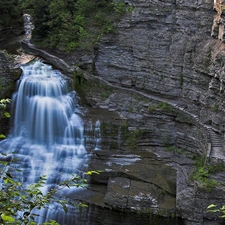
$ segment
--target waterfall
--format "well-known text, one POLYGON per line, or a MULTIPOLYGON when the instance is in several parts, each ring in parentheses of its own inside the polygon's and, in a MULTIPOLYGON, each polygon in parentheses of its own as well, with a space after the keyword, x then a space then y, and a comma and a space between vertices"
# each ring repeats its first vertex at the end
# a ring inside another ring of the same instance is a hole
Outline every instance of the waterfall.
POLYGON ((88 121, 85 125, 84 123, 85 138, 85 142, 86 148, 91 149, 91 151, 99 150, 101 147, 101 124, 99 120, 98 120, 94 122, 92 121, 88 121))
POLYGON ((79 174, 80 166, 85 167, 87 159, 87 153, 84 145, 83 130, 83 122, 79 115, 79 108, 76 99, 76 91, 69 91, 69 80, 64 77, 59 71, 53 70, 51 66, 45 64, 38 60, 26 65, 20 66, 23 72, 21 78, 17 84, 17 91, 13 96, 12 100, 13 104, 12 108, 13 128, 10 136, 0 144, 0 150, 4 152, 7 150, 8 153, 14 152, 19 160, 19 167, 22 167, 26 176, 24 180, 29 183, 35 182, 39 179, 40 175, 46 175, 48 179, 47 182, 49 184, 69 178, 71 174, 79 174))
MULTIPOLYGON (((89 157, 86 149, 88 148, 93 152, 97 153, 104 145, 104 137, 101 141, 101 128, 104 125, 97 119, 83 122, 81 115, 82 113, 78 104, 78 98, 75 91, 70 90, 70 80, 65 77, 57 70, 53 70, 51 66, 45 64, 38 60, 20 67, 23 72, 21 77, 17 84, 17 88, 12 99, 12 128, 11 133, 8 138, 0 142, 0 153, 6 153, 6 158, 15 158, 14 166, 19 168, 22 172, 17 173, 21 176, 23 184, 31 184, 37 181, 41 175, 47 175, 47 185, 41 190, 46 191, 59 182, 71 178, 72 174, 82 175, 87 169, 89 157)), ((66 189, 54 196, 65 199, 69 198, 68 205, 68 212, 64 211, 60 204, 52 203, 48 205, 48 208, 35 209, 31 212, 39 216, 35 217, 37 224, 41 224, 52 219, 62 224, 72 225, 127 224, 134 224, 138 221, 145 224, 152 224, 148 217, 144 221, 145 214, 140 214, 140 220, 135 219, 137 214, 125 214, 121 212, 116 214, 116 210, 110 210, 102 206, 103 196, 105 189, 105 185, 99 185, 100 187, 89 185, 89 192, 83 189, 71 188, 66 189), (92 202, 97 202, 96 206, 90 204, 86 209, 75 206, 76 200, 87 198, 92 202)), ((110 159, 106 162, 104 158, 94 158, 107 166, 107 162, 128 166, 134 157, 127 161, 123 159, 123 155, 116 154, 116 157, 110 159)), ((120 149, 121 139, 121 130, 119 127, 118 134, 118 149, 120 149)), ((112 169, 107 169, 110 173, 112 169)), ((14 203, 9 199, 10 203, 14 203)))
POLYGON ((24 23, 24 27, 26 40, 29 40, 31 37, 32 31, 34 28, 34 26, 31 21, 31 16, 29 14, 25 14, 23 15, 24 23))

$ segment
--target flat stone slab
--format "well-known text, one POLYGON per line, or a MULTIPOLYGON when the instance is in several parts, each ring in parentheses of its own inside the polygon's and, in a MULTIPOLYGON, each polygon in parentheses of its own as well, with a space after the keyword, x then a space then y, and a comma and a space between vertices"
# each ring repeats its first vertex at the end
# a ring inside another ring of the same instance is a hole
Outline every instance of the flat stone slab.
POLYGON ((108 186, 104 201, 107 204, 113 207, 117 207, 126 209, 141 210, 143 211, 147 209, 151 210, 152 209, 158 209, 156 208, 162 209, 175 210, 176 205, 176 201, 175 197, 167 193, 163 190, 152 184, 133 180, 131 179, 119 177, 110 178, 108 182, 108 186))

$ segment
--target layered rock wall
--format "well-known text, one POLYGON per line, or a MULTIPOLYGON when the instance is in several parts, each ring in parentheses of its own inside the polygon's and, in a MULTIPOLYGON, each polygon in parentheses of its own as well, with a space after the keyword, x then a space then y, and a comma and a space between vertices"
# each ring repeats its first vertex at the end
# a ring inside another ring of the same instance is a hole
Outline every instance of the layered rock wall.
MULTIPOLYGON (((123 195, 114 182, 121 183, 134 191, 132 184, 144 181, 158 186, 157 179, 153 179, 150 175, 152 161, 148 155, 153 153, 159 156, 177 172, 175 182, 173 176, 165 180, 161 189, 172 195, 173 207, 177 209, 182 217, 202 225, 204 218, 214 218, 207 215, 206 208, 211 203, 222 203, 225 197, 220 194, 223 189, 219 184, 218 189, 210 194, 200 190, 198 181, 194 183, 190 181, 191 171, 195 168, 192 156, 198 157, 206 154, 208 147, 208 134, 205 126, 210 126, 224 142, 225 107, 224 96, 225 46, 223 42, 222 27, 221 23, 223 15, 219 15, 213 8, 218 5, 218 1, 208 0, 170 0, 166 1, 160 0, 127 0, 127 8, 133 7, 132 11, 127 13, 119 23, 117 33, 105 36, 101 39, 98 47, 88 55, 86 51, 82 56, 76 52, 65 58, 72 67, 75 63, 86 68, 96 76, 109 82, 109 86, 105 85, 94 86, 99 82, 88 80, 89 86, 85 93, 87 102, 90 106, 102 108, 117 112, 121 118, 127 120, 131 131, 139 130, 133 141, 132 135, 125 141, 120 143, 120 152, 117 148, 119 144, 108 144, 116 140, 117 135, 110 132, 101 139, 105 151, 98 152, 93 158, 90 168, 94 170, 105 169, 105 173, 95 178, 93 182, 109 185, 104 197, 105 203, 126 207, 132 207, 136 206, 135 195, 131 198, 127 192, 123 195), (133 91, 139 91, 143 94, 160 97, 163 101, 157 103, 152 99, 146 102, 139 96, 135 95, 133 91), (137 162, 127 165, 130 158, 138 156, 137 162), (169 102, 172 106, 178 105, 172 109, 162 104, 169 102), (169 184, 171 181, 176 187, 176 194, 169 184), (111 84, 118 87, 126 87, 126 90, 112 88, 111 84), (120 201, 124 195, 128 201, 120 201), (115 203, 111 200, 115 198, 115 203)), ((224 182, 224 177, 220 174, 214 178, 224 182)), ((214 149, 218 149, 217 143, 214 142, 214 149)), ((45 57, 45 53, 41 50, 41 56, 45 57)), ((219 147, 223 151, 222 140, 219 147)), ((143 196, 144 204, 146 198, 147 194, 143 196)), ((30 51, 37 52, 33 47, 30 51)), ((151 207, 152 202, 146 207, 151 207)), ((49 61, 56 65, 57 63, 49 61)))
MULTIPOLYGON (((223 77, 224 69, 224 44, 218 38, 214 39, 211 34, 214 16, 218 16, 214 8, 214 0, 196 1, 133 1, 127 1, 128 5, 133 7, 133 11, 129 13, 120 21, 117 34, 103 37, 92 61, 93 73, 114 85, 139 90, 144 93, 162 97, 175 102, 187 111, 197 116, 201 122, 214 128, 223 139, 224 128, 224 81, 223 77)), ((144 124, 136 125, 142 127, 147 126, 155 128, 150 142, 140 148, 145 150, 150 146, 162 146, 166 139, 180 149, 187 147, 192 154, 205 152, 198 152, 199 149, 207 149, 207 135, 203 128, 193 126, 193 122, 177 123, 172 125, 172 120, 168 120, 160 113, 145 115, 144 124), (166 136, 164 131, 170 131, 171 136, 166 136), (156 122, 162 121, 162 125, 156 122)), ((209 194, 199 189, 199 183, 190 183, 190 176, 193 169, 193 161, 177 156, 177 180, 176 207, 182 217, 198 224, 203 224, 204 217, 209 217, 206 212, 207 206, 213 202, 220 203, 224 200, 209 194)), ((92 96, 89 104, 117 111, 132 122, 132 114, 129 114, 130 104, 129 98, 125 97, 125 103, 122 96, 118 97, 124 108, 118 109, 115 105, 115 95, 109 97, 104 102, 92 96), (128 112, 124 116, 125 107, 128 112)), ((159 148, 150 149, 160 154, 159 148)), ((136 117, 133 121, 141 119, 136 117)), ((138 106, 137 102, 133 105, 138 106)))
POLYGON ((224 65, 224 44, 218 40, 211 38, 211 30, 214 16, 217 13, 213 10, 214 2, 209 1, 128 1, 134 7, 133 11, 123 18, 119 24, 118 33, 114 35, 110 35, 102 38, 94 60, 95 70, 95 74, 117 85, 138 89, 145 92, 163 96, 167 98, 181 100, 183 104, 186 104, 187 110, 203 118, 206 122, 214 124, 219 129, 223 129, 220 122, 224 123, 223 115, 217 115, 215 111, 224 111, 223 102, 224 82, 222 73, 224 65))

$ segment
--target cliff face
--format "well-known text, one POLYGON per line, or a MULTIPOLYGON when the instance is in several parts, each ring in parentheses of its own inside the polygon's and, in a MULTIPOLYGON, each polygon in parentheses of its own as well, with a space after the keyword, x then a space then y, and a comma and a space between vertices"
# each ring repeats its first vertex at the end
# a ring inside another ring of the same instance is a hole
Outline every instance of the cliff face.
MULTIPOLYGON (((124 207, 123 202, 118 201, 123 198, 123 190, 119 190, 112 184, 140 181, 140 173, 152 163, 143 159, 151 157, 145 155, 155 153, 165 164, 169 164, 172 170, 172 176, 168 176, 168 183, 173 183, 174 190, 165 189, 165 185, 160 188, 172 194, 171 207, 175 207, 181 217, 199 224, 203 224, 203 219, 216 217, 206 213, 207 206, 212 203, 218 204, 224 204, 224 185, 218 185, 217 189, 208 193, 199 188, 199 181, 194 183, 190 181, 191 170, 195 169, 193 155, 198 157, 207 153, 209 141, 214 151, 213 157, 218 159, 225 156, 214 153, 219 149, 220 153, 224 153, 224 140, 225 108, 224 102, 225 48, 222 38, 223 23, 222 14, 218 16, 218 10, 214 10, 214 6, 219 1, 205 0, 126 0, 127 7, 133 7, 132 12, 128 12, 119 23, 118 32, 104 37, 100 40, 99 47, 91 54, 76 52, 69 56, 61 55, 69 65, 76 64, 94 74, 98 80, 88 78, 88 85, 85 93, 87 101, 91 106, 117 112, 124 119, 128 121, 128 130, 141 132, 134 137, 136 142, 133 149, 129 151, 129 143, 134 140, 126 139, 120 148, 109 146, 108 139, 116 141, 118 136, 110 137, 111 133, 102 138, 102 149, 92 159, 89 170, 104 170, 102 177, 94 178, 96 183, 106 184, 108 189, 103 198, 106 204, 124 207), (136 156, 140 155, 139 168, 134 162, 128 169, 125 164, 115 165, 117 161, 136 156), (176 151, 181 149, 185 151, 180 154, 176 151), (167 153, 167 150, 172 147, 172 152, 167 153), (102 82, 101 78, 110 83, 102 82), (176 181, 173 180, 176 172, 176 181), (211 140, 207 140, 209 135, 211 140)), ((40 55, 48 61, 50 56, 24 43, 24 47, 32 54, 40 55)), ((159 185, 154 179, 148 180, 153 168, 148 168, 141 179, 148 183, 159 185)), ((225 181, 223 173, 219 173, 212 178, 221 182, 225 181)), ((60 67, 55 57, 51 64, 60 67)), ((127 198, 135 199, 136 195, 131 193, 127 198)), ((68 67, 70 72, 75 68, 68 67)), ((150 187, 146 187, 147 194, 150 187)))
POLYGON ((114 35, 106 37, 102 39, 94 61, 96 75, 103 77, 109 81, 118 85, 140 89, 145 92, 161 95, 167 98, 178 99, 185 103, 189 111, 199 113, 202 108, 204 108, 204 118, 205 122, 213 120, 214 124, 219 122, 209 114, 208 109, 215 105, 220 109, 224 109, 223 104, 223 96, 224 88, 222 71, 224 66, 223 58, 224 56, 224 45, 221 41, 211 38, 211 31, 213 18, 216 13, 213 9, 214 4, 213 0, 196 1, 149 1, 128 1, 134 8, 132 12, 127 14, 120 23, 118 33, 114 35))
MULTIPOLYGON (((218 11, 214 10, 214 2, 216 5, 218 1, 208 0, 187 1, 183 0, 170 0, 166 1, 160 0, 150 1, 144 0, 134 1, 127 1, 127 4, 133 6, 133 11, 125 16, 119 24, 118 33, 106 36, 101 39, 99 47, 95 52, 95 56, 92 61, 95 75, 104 79, 117 86, 129 88, 135 90, 139 90, 143 93, 159 96, 170 101, 173 101, 184 108, 189 112, 194 114, 205 124, 212 126, 220 137, 221 145, 224 141, 224 101, 224 68, 225 46, 221 39, 222 19, 219 23, 220 29, 215 28, 215 20, 218 16, 218 11)), ((178 161, 177 172, 176 207, 180 212, 183 218, 194 221, 202 221, 198 224, 202 224, 203 217, 207 217, 206 212, 207 205, 213 202, 220 204, 224 197, 221 191, 223 188, 211 193, 202 192, 198 187, 198 183, 192 185, 190 181, 191 168, 188 160, 184 162, 180 156, 178 161)), ((106 108, 111 109, 116 102, 115 98, 112 94, 104 103, 94 103, 92 98, 91 104, 106 108)), ((177 125, 175 135, 178 141, 180 133, 187 137, 190 133, 194 139, 198 137, 190 130, 185 132, 184 125, 177 125)), ((217 180, 224 180, 223 175, 218 175, 217 180)), ((145 123, 155 120, 148 118, 145 123)), ((100 102, 98 97, 94 102, 100 102)), ((117 110, 122 114, 124 110, 117 110)), ((133 116, 126 115, 126 119, 133 116)), ((174 129, 168 129, 167 131, 171 130, 171 134, 174 129)), ((120 101, 124 98, 120 95, 120 101)), ((158 143, 160 138, 156 138, 158 143)), ((224 153, 224 146, 222 150, 224 153)))
MULTIPOLYGON (((194 1, 178 0, 157 0, 153 1, 145 0, 126 0, 127 8, 132 8, 132 11, 126 13, 118 25, 118 31, 114 34, 110 34, 101 38, 98 48, 91 53, 81 51, 77 51, 69 55, 62 53, 54 52, 53 54, 57 55, 65 60, 71 67, 75 64, 99 77, 104 79, 115 85, 134 89, 175 101, 188 111, 198 116, 204 123, 212 125, 219 131, 223 131, 225 105, 223 98, 225 86, 224 81, 225 74, 224 69, 225 46, 221 38, 223 35, 223 12, 219 11, 217 6, 223 6, 222 2, 218 0, 198 0, 194 1)), ((55 63, 43 52, 32 49, 26 51, 43 57, 57 67, 57 59, 55 63)), ((74 70, 68 67, 66 72, 74 70)), ((23 48, 27 48, 25 42, 23 48)))
MULTIPOLYGON (((167 99, 174 99, 189 111, 200 117, 204 123, 213 124, 217 130, 223 131, 223 124, 225 121, 223 118, 224 106, 223 93, 224 95, 224 68, 225 46, 222 39, 224 27, 223 22, 224 13, 216 9, 218 5, 223 7, 223 3, 219 0, 198 0, 194 1, 178 0, 157 0, 153 1, 145 0, 126 0, 127 8, 133 10, 125 15, 118 24, 118 31, 114 34, 110 34, 101 38, 98 48, 91 53, 78 50, 69 55, 62 53, 54 52, 53 54, 65 59, 66 62, 71 65, 78 65, 82 68, 116 85, 135 89, 143 92, 161 96, 167 99)), ((40 54, 33 51, 32 54, 40 54)))

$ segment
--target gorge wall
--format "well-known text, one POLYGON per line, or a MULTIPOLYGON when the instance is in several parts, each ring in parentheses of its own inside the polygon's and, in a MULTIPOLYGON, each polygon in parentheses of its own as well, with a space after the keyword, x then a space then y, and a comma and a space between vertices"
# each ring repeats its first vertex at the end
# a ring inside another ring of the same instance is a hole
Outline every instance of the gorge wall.
POLYGON ((194 0, 190 1, 182 0, 172 0, 166 1, 162 0, 152 1, 144 0, 140 1, 130 0, 125 0, 128 9, 132 8, 132 12, 127 12, 118 25, 117 33, 107 35, 100 39, 99 45, 92 52, 77 50, 69 55, 60 51, 50 50, 51 53, 65 59, 68 64, 72 66, 76 65, 116 85, 127 87, 158 95, 181 102, 183 107, 199 116, 205 123, 213 124, 218 130, 223 131, 224 116, 222 116, 224 111, 224 102, 223 98, 224 88, 224 45, 220 37, 223 33, 223 13, 216 11, 216 5, 221 4, 220 1, 206 0, 194 0))
POLYGON ((129 14, 120 22, 119 27, 118 34, 106 37, 102 39, 94 60, 95 74, 104 78, 117 85, 140 89, 145 92, 152 93, 164 96, 165 98, 181 100, 187 109, 201 117, 204 121, 212 123, 219 128, 224 121, 223 117, 213 112, 212 107, 217 108, 224 112, 223 94, 224 90, 223 77, 222 73, 224 65, 223 59, 224 55, 224 45, 221 41, 211 38, 211 31, 213 18, 216 13, 213 9, 214 1, 203 1, 133 1, 129 3, 134 6, 134 10, 129 14))
MULTIPOLYGON (((195 166, 195 159, 207 154, 210 136, 208 126, 213 130, 213 137, 220 141, 219 145, 220 151, 224 152, 224 129, 225 121, 224 88, 225 46, 222 37, 223 24, 222 13, 219 18, 214 6, 219 1, 207 0, 126 0, 127 7, 132 7, 132 11, 126 13, 118 25, 117 33, 106 35, 101 39, 98 47, 91 52, 77 51, 69 54, 53 51, 48 52, 65 60, 66 64, 54 57, 29 45, 29 43, 23 43, 24 50, 32 54, 40 56, 57 67, 78 78, 78 85, 83 91, 86 101, 89 106, 115 112, 119 115, 119 119, 113 121, 117 124, 116 131, 106 125, 105 130, 102 134, 102 146, 98 153, 94 151, 89 170, 104 170, 102 174, 93 177, 92 184, 102 184, 105 188, 102 192, 103 205, 119 208, 137 209, 156 208, 155 197, 161 203, 156 206, 162 209, 176 210, 179 216, 194 224, 220 224, 220 222, 211 221, 207 223, 206 219, 214 219, 219 216, 207 213, 207 206, 212 203, 222 205, 225 199, 223 182, 225 178, 222 172, 211 176, 220 183, 210 192, 203 190, 198 181, 194 182, 190 179, 191 173, 195 166), (74 64, 95 76, 86 76, 82 84, 83 73, 75 69, 74 64), (118 128, 125 129, 128 134, 123 133, 124 136, 118 147, 118 128), (163 175, 152 176, 162 167, 163 175), (149 189, 155 194, 150 202, 149 189), (119 187, 127 187, 126 191, 119 187)), ((218 149, 218 143, 214 143, 214 149, 218 149)), ((93 148, 88 151, 93 152, 93 148)))
MULTIPOLYGON (((82 68, 107 81, 116 86, 129 88, 133 90, 138 90, 143 93, 161 97, 175 103, 199 118, 202 123, 212 126, 220 138, 223 146, 224 138, 224 71, 224 44, 220 39, 221 34, 215 34, 216 30, 213 26, 215 19, 218 15, 213 5, 218 2, 213 0, 181 1, 177 0, 161 1, 134 0, 126 2, 127 6, 132 6, 133 10, 121 19, 116 34, 104 36, 100 41, 98 48, 89 55, 86 54, 82 57, 74 55, 66 60, 72 65, 77 64, 82 68)), ((130 98, 115 94, 109 94, 103 99, 99 94, 100 87, 97 93, 87 88, 87 98, 90 105, 117 111, 122 116, 130 121, 136 121, 136 124, 130 126, 142 127, 146 125, 154 130, 154 135, 159 131, 158 135, 155 139, 159 146, 166 148, 162 141, 166 131, 172 136, 170 145, 174 145, 179 148, 179 140, 184 139, 180 142, 187 147, 190 142, 194 144, 189 148, 196 154, 203 147, 193 142, 200 139, 200 130, 193 132, 197 128, 192 124, 177 123, 171 127, 172 120, 161 119, 162 124, 157 124, 155 118, 148 117, 144 119, 141 115, 144 111, 130 111, 130 103, 124 103, 130 98), (139 124, 137 120, 143 119, 144 123, 139 124), (118 103, 124 106, 118 109, 118 103)), ((195 163, 183 154, 176 158, 176 208, 180 213, 181 217, 200 224, 207 224, 204 218, 214 218, 218 216, 206 213, 207 206, 213 202, 219 205, 224 201, 223 186, 218 185, 217 189, 209 193, 199 188, 199 184, 190 182, 190 175, 195 163)), ((154 146, 154 140, 150 139, 144 148, 139 146, 135 150, 145 149, 148 153, 147 146, 154 146)), ((225 176, 220 172, 215 179, 222 183, 225 176)), ((154 147, 150 149, 162 157, 165 153, 160 154, 159 148, 154 147)), ((219 26, 223 28, 223 20, 220 20, 219 26)), ((203 146, 208 145, 206 140, 203 146)), ((169 158, 174 158, 173 153, 169 158)), ((107 197, 105 202, 110 202, 107 197)), ((141 142, 147 142, 145 138, 141 142)), ((138 106, 137 102, 132 105, 138 106)))

